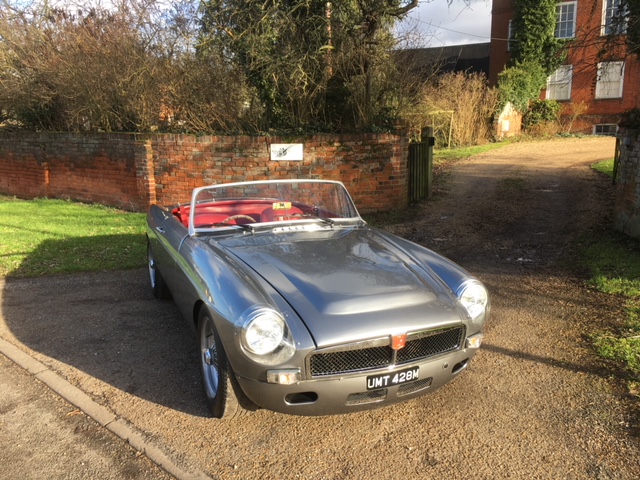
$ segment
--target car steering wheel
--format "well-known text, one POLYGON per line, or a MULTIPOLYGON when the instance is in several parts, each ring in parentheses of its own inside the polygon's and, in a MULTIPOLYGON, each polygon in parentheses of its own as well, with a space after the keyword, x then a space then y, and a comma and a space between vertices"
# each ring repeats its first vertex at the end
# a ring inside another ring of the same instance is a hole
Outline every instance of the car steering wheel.
POLYGON ((256 220, 252 217, 247 215, 241 214, 236 214, 238 215, 233 215, 221 221, 220 223, 227 223, 232 220, 240 219, 244 219, 252 221, 250 222, 255 224, 256 220))

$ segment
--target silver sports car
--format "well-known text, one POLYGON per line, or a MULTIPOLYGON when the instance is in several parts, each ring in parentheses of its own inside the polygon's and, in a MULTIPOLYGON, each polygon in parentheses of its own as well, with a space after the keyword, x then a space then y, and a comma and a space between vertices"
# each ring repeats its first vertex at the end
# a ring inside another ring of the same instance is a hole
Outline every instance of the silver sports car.
POLYGON ((259 407, 290 414, 309 415, 340 414, 382 406, 424 395, 449 382, 468 367, 482 340, 482 331, 489 314, 489 297, 484 285, 459 266, 428 249, 370 226, 360 217, 343 183, 319 180, 273 180, 215 185, 194 189, 190 203, 164 208, 154 205, 148 210, 148 265, 151 287, 156 298, 172 297, 185 317, 196 327, 205 397, 213 415, 223 419, 259 407))

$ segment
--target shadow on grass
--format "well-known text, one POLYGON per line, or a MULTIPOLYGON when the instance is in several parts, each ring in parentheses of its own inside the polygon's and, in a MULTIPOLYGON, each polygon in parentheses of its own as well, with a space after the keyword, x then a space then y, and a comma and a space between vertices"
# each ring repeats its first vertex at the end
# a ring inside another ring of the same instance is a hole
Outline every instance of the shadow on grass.
MULTIPOLYGON (((146 268, 125 269, 133 265, 116 263, 123 248, 136 248, 134 234, 76 239, 45 241, 9 276, 4 279, 0 333, 12 342, 17 341, 32 350, 74 368, 90 377, 82 379, 83 388, 95 395, 104 395, 112 401, 119 401, 120 395, 106 392, 102 382, 126 393, 163 406, 197 416, 208 416, 202 396, 195 336, 172 301, 156 301, 150 293, 146 268), (32 277, 35 272, 60 272, 53 253, 77 256, 77 265, 95 265, 95 271, 122 267, 114 271, 90 272, 32 277)), ((146 257, 143 244, 135 266, 144 265, 146 257)))
POLYGON ((9 276, 16 277, 26 277, 62 273, 124 269, 144 267, 146 259, 146 242, 144 234, 118 234, 116 235, 102 235, 83 237, 70 237, 58 239, 48 239, 43 241, 20 262, 18 266, 10 271, 9 276))

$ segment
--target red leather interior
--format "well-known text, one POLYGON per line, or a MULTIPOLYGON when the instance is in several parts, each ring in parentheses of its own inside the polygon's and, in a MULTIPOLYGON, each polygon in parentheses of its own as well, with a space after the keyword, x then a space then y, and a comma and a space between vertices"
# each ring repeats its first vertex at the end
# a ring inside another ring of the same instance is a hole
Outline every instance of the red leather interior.
POLYGON ((284 209, 274 209, 270 207, 262 211, 261 218, 261 222, 266 222, 286 220, 300 218, 303 213, 299 208, 295 207, 284 209))
MULTIPOLYGON (((230 217, 237 215, 246 215, 253 218, 256 222, 265 221, 262 217, 262 212, 268 209, 272 210, 273 202, 271 201, 239 200, 241 201, 225 201, 199 205, 196 208, 196 216, 195 214, 196 227, 206 225, 212 225, 223 221, 230 217)), ((173 209, 172 213, 184 225, 188 228, 189 222, 190 205, 182 205, 173 209)), ((231 225, 235 224, 250 223, 248 219, 241 218, 224 222, 231 225)), ((289 210, 299 210, 295 207, 289 210)))

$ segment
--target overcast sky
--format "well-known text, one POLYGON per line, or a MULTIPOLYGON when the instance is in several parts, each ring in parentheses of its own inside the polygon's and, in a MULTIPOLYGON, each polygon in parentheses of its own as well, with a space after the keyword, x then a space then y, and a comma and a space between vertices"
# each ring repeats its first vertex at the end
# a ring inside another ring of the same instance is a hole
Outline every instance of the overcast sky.
POLYGON ((421 0, 420 6, 411 12, 408 19, 405 23, 406 28, 416 27, 423 36, 421 43, 427 43, 421 46, 435 47, 460 44, 489 42, 490 38, 491 14, 491 0, 468 0, 469 6, 466 6, 464 0, 452 0, 451 5, 447 5, 447 0, 421 0))

